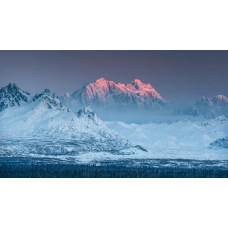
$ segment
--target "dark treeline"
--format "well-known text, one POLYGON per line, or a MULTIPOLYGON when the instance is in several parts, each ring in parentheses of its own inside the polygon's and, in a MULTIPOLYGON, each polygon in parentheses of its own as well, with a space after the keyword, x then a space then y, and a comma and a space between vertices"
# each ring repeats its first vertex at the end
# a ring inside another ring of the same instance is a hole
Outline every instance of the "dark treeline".
POLYGON ((179 168, 164 168, 142 167, 134 167, 112 166, 79 165, 55 164, 30 165, 24 164, 14 164, 0 165, 0 178, 228 178, 228 170, 220 169, 217 168, 213 169, 179 168))

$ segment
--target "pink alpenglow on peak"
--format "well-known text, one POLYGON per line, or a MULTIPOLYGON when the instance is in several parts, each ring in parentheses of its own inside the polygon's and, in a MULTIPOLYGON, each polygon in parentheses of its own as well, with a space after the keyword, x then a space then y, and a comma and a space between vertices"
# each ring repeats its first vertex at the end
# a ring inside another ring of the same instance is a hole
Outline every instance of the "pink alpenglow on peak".
POLYGON ((219 105, 223 105, 228 106, 228 98, 226 96, 222 95, 217 95, 216 97, 212 98, 212 102, 215 104, 219 105))
POLYGON ((160 95, 150 84, 146 84, 142 83, 138 78, 128 84, 116 83, 112 81, 105 80, 104 78, 100 78, 93 83, 90 83, 84 86, 80 89, 76 91, 72 94, 72 98, 78 101, 83 104, 114 104, 112 103, 121 104, 134 104, 138 105, 151 104, 157 102, 162 101, 162 97, 160 95))
POLYGON ((228 102, 228 98, 226 96, 222 95, 217 95, 216 98, 220 100, 223 100, 228 102))
POLYGON ((135 79, 134 81, 128 84, 127 85, 126 87, 132 92, 141 96, 149 96, 147 97, 151 96, 155 98, 162 99, 162 98, 158 92, 150 85, 152 84, 146 84, 142 83, 139 79, 135 79))
POLYGON ((74 103, 74 100, 69 92, 65 92, 63 96, 60 97, 60 101, 65 104, 69 104, 67 105, 72 104, 74 103))
POLYGON ((72 98, 71 97, 70 93, 66 92, 64 95, 68 98, 72 98))
POLYGON ((68 92, 66 92, 65 94, 64 92, 63 99, 66 103, 67 102, 73 99, 71 96, 72 95, 68 92))
POLYGON ((217 105, 223 105, 228 106, 228 98, 226 96, 222 95, 218 95, 212 98, 208 98, 203 96, 202 98, 196 101, 196 105, 212 105, 210 106, 217 105))
POLYGON ((104 83, 107 83, 107 81, 103 78, 98 79, 95 81, 98 83, 102 83, 100 84, 104 83))

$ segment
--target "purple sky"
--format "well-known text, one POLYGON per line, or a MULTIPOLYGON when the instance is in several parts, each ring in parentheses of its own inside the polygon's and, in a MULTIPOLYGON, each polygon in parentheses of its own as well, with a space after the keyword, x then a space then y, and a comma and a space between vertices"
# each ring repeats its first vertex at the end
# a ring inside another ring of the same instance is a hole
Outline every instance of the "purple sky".
POLYGON ((228 51, 0 51, 0 87, 4 86, 10 82, 16 82, 22 89, 27 90, 33 94, 42 90, 48 88, 60 95, 66 92, 72 92, 79 88, 86 83, 94 81, 101 77, 116 82, 127 83, 136 78, 140 79, 142 82, 149 83, 167 100, 179 102, 192 102, 196 99, 202 96, 206 96, 211 97, 220 94, 228 95, 228 51))

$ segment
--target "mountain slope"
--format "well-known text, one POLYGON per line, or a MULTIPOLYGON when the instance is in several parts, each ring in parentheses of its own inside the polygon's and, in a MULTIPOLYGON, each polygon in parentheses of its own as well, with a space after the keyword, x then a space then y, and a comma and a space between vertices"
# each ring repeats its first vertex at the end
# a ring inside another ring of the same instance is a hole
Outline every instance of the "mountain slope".
POLYGON ((14 83, 9 83, 8 85, 0 89, 0 112, 9 107, 20 106, 25 103, 29 102, 31 99, 30 93, 27 92, 22 90, 14 83))

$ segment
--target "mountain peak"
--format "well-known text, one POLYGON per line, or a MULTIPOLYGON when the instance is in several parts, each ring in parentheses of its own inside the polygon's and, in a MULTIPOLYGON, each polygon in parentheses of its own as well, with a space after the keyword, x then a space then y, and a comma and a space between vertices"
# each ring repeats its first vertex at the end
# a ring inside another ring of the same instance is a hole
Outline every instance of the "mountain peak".
POLYGON ((22 91, 18 86, 16 83, 11 83, 11 82, 6 86, 2 88, 3 89, 4 88, 6 92, 7 91, 9 93, 11 93, 17 91, 21 91, 27 93, 28 94, 30 93, 26 91, 22 91))
POLYGON ((134 79, 133 82, 136 84, 142 84, 142 81, 138 79, 134 79))
POLYGON ((220 100, 224 100, 228 101, 228 98, 226 96, 222 95, 218 95, 214 98, 216 98, 220 100))
POLYGON ((15 88, 19 89, 19 88, 16 83, 10 83, 6 86, 9 88, 15 88))
POLYGON ((69 92, 65 92, 67 93, 64 93, 64 96, 69 99, 70 97, 71 99, 71 96, 69 92))
POLYGON ((142 83, 141 80, 137 79, 134 80, 130 83, 126 86, 134 85, 133 86, 137 89, 142 88, 147 84, 142 83))
POLYGON ((148 97, 156 99, 162 99, 162 98, 158 92, 153 88, 151 84, 148 83, 148 84, 143 83, 141 80, 137 79, 135 79, 135 80, 128 84, 127 85, 126 87, 132 92, 133 92, 140 96, 144 97, 148 97))
POLYGON ((87 107, 80 109, 77 113, 77 115, 79 118, 86 115, 87 117, 87 115, 94 116, 96 115, 93 110, 92 110, 90 106, 87 106, 87 107))
POLYGON ((64 107, 56 94, 51 92, 49 89, 45 89, 44 91, 39 94, 37 94, 33 97, 33 101, 37 101, 38 100, 44 104, 49 108, 47 109, 54 109, 63 110, 64 108, 64 107))
POLYGON ((210 105, 211 103, 211 99, 207 97, 203 96, 201 98, 196 100, 195 105, 210 105))
POLYGON ((80 119, 88 119, 88 120, 93 122, 94 124, 99 125, 102 123, 100 119, 97 117, 96 113, 92 110, 90 106, 83 108, 78 111, 77 113, 77 117, 80 119))
POLYGON ((88 86, 94 85, 98 88, 101 87, 99 88, 106 87, 110 87, 108 86, 116 84, 112 81, 109 81, 103 78, 99 78, 101 79, 98 79, 94 82, 96 83, 90 83, 86 86, 90 85, 88 86))
POLYGON ((214 118, 218 116, 223 116, 227 117, 228 115, 228 99, 226 96, 222 95, 218 95, 212 98, 203 97, 195 102, 195 106, 194 108, 196 109, 197 113, 201 114, 205 117, 214 118))
POLYGON ((53 97, 57 96, 53 93, 52 95, 51 92, 49 89, 46 89, 41 92, 42 93, 37 94, 33 97, 33 101, 35 101, 41 98, 45 97, 49 95, 53 97))
POLYGON ((42 93, 45 94, 51 94, 51 91, 50 90, 46 88, 42 93))
POLYGON ((15 83, 10 83, 6 86, 1 88, 0 91, 0 111, 1 111, 9 107, 18 106, 19 106, 23 103, 29 102, 31 100, 30 93, 26 91, 21 90, 15 83))
POLYGON ((217 95, 216 97, 212 98, 212 102, 217 105, 228 106, 228 98, 226 96, 222 95, 217 95))
POLYGON ((151 104, 158 101, 162 101, 162 98, 158 92, 149 84, 145 84, 140 81, 142 80, 136 79, 128 84, 116 83, 112 81, 105 80, 104 78, 100 78, 94 82, 86 85, 72 94, 72 98, 84 105, 93 105, 100 104, 105 105, 103 104, 114 105, 112 104, 121 105, 139 105, 139 106, 151 104))
POLYGON ((107 80, 102 77, 98 79, 95 81, 99 83, 100 82, 107 82, 107 80))
POLYGON ((195 104, 198 105, 202 105, 200 104, 207 105, 228 105, 228 98, 226 96, 222 95, 218 95, 212 98, 209 98, 204 96, 202 97, 198 100, 197 100, 195 104))

